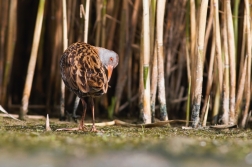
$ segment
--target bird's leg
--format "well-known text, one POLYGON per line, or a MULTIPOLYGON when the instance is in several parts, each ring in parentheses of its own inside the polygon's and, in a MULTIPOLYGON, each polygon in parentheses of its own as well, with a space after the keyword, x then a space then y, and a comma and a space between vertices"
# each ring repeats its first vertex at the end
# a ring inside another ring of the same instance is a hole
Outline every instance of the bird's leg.
POLYGON ((94 102, 93 97, 91 97, 91 101, 92 113, 92 124, 93 122, 91 130, 93 132, 97 132, 97 130, 95 126, 95 119, 94 106, 94 102))
POLYGON ((83 130, 83 131, 87 130, 87 129, 84 124, 84 121, 86 113, 87 105, 84 99, 81 99, 83 108, 83 112, 82 117, 80 122, 79 127, 75 128, 64 128, 56 129, 56 131, 72 131, 83 130))
POLYGON ((84 124, 84 121, 86 113, 87 105, 84 99, 82 98, 81 100, 83 108, 83 112, 80 123, 79 128, 79 130, 86 130, 86 128, 84 124))

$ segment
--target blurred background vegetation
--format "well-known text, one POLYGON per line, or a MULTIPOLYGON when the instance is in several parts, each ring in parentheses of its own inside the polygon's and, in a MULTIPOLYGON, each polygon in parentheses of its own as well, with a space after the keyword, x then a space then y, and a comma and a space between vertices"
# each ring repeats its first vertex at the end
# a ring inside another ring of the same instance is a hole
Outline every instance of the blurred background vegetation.
MULTIPOLYGON (((234 124, 240 124, 245 128, 245 122, 249 121, 251 90, 250 86, 251 54, 251 31, 250 20, 251 0, 236 0, 232 1, 224 0, 207 0, 206 17, 204 18, 202 12, 204 12, 201 0, 167 0, 164 7, 163 36, 163 57, 166 107, 169 119, 189 119, 191 109, 195 109, 195 104, 200 107, 200 122, 202 123, 206 112, 208 116, 207 120, 213 123, 234 124), (201 89, 202 93, 197 94, 197 76, 199 61, 202 61, 202 73, 203 81, 201 89), (200 30, 203 23, 203 40, 202 54, 199 54, 200 45, 197 40, 200 39, 200 30), (204 23, 200 18, 206 19, 204 23)), ((115 69, 110 82, 110 87, 107 94, 96 99, 96 116, 104 118, 113 117, 113 115, 131 118, 138 118, 142 109, 141 105, 141 89, 142 69, 141 65, 143 49, 143 0, 91 0, 90 5, 88 36, 88 43, 113 50, 120 56, 119 66, 115 69)), ((33 42, 36 19, 40 0, 0 0, 0 100, 0 104, 11 113, 19 113, 21 107, 25 83, 33 42)), ((60 114, 60 88, 61 80, 59 66, 59 60, 63 52, 63 13, 61 0, 45 0, 41 35, 38 49, 36 66, 29 101, 29 114, 50 115, 58 118, 60 114)), ((84 18, 80 18, 80 5, 83 4, 85 9, 86 0, 67 0, 67 23, 68 45, 77 41, 83 41, 84 18)), ((149 15, 150 43, 149 47, 150 57, 150 85, 157 81, 157 77, 153 77, 156 32, 160 31, 156 26, 158 17, 157 0, 150 0, 149 15)), ((75 95, 66 89, 65 104, 67 112, 72 113, 75 95)), ((160 102, 157 91, 151 91, 151 97, 154 101, 155 117, 160 118, 160 102)), ((81 106, 77 109, 80 115, 81 106)))

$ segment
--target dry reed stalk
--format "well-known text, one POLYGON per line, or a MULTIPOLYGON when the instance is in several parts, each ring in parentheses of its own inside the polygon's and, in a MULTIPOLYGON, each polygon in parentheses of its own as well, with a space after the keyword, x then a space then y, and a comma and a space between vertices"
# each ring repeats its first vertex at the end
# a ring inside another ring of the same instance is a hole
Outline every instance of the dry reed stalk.
POLYGON ((204 113, 204 117, 202 125, 204 127, 206 127, 207 120, 209 109, 210 96, 209 94, 207 102, 206 111, 204 111, 205 115, 204 113))
POLYGON ((143 111, 142 120, 143 120, 145 124, 150 123, 151 123, 151 119, 150 102, 150 70, 149 66, 150 54, 150 29, 149 24, 150 26, 149 7, 149 1, 143 0, 143 42, 143 51, 142 49, 143 55, 143 78, 144 86, 143 93, 143 111))
POLYGON ((194 84, 195 82, 194 77, 195 79, 193 71, 195 71, 195 69, 196 61, 195 63, 196 57, 196 51, 195 53, 196 45, 196 34, 197 30, 196 23, 196 15, 195 4, 195 0, 190 0, 190 56, 191 64, 190 68, 191 66, 191 71, 192 73, 190 74, 193 79, 191 80, 192 84, 191 83, 192 89, 190 90, 194 90, 194 84))
MULTIPOLYGON (((112 19, 111 24, 110 30, 111 32, 115 32, 116 27, 117 23, 117 20, 116 20, 118 16, 120 5, 120 1, 115 1, 114 11, 113 18, 115 19, 112 19)), ((113 45, 114 37, 116 33, 111 33, 110 36, 111 37, 107 39, 107 49, 113 50, 112 49, 113 45)))
MULTIPOLYGON (((216 64, 217 62, 218 72, 219 85, 222 85, 223 72, 222 68, 221 47, 220 33, 219 20, 219 11, 218 2, 217 0, 213 0, 211 3, 211 8, 213 8, 213 16, 214 20, 213 33, 213 40, 211 52, 210 65, 209 63, 208 77, 207 84, 206 93, 205 97, 208 97, 210 95, 211 87, 212 89, 213 75, 212 77, 214 58, 216 54, 217 59, 216 64)), ((201 121, 203 121, 207 105, 207 101, 206 99, 202 108, 201 121)))
POLYGON ((6 96, 7 95, 3 95, 3 89, 4 91, 3 85, 4 63, 6 52, 6 34, 8 22, 8 17, 9 1, 5 1, 4 0, 0 1, 0 101, 4 106, 5 102, 3 102, 8 100, 5 100, 6 96))
MULTIPOLYGON (((58 105, 58 96, 57 98, 53 98, 53 95, 58 94, 53 91, 54 90, 57 92, 58 89, 54 89, 55 88, 57 88, 55 84, 56 82, 61 81, 60 78, 60 74, 57 78, 57 74, 59 74, 59 70, 58 71, 59 65, 58 61, 60 56, 62 52, 62 10, 61 5, 62 7, 62 1, 53 1, 54 5, 56 6, 55 13, 55 21, 52 22, 52 24, 50 24, 50 28, 52 31, 52 45, 51 45, 53 49, 51 61, 50 70, 49 82, 48 83, 46 93, 47 93, 46 102, 47 109, 50 108, 51 99, 53 99, 53 105, 58 105)), ((48 109, 47 113, 49 114, 50 112, 48 109)))
POLYGON ((233 125, 235 122, 235 109, 236 91, 236 73, 235 50, 235 44, 234 37, 233 22, 231 8, 231 4, 230 0, 225 0, 224 5, 226 5, 226 11, 225 16, 226 14, 227 28, 228 48, 229 57, 230 67, 230 98, 229 115, 229 119, 228 124, 233 125))
POLYGON ((121 31, 120 29, 119 56, 120 62, 125 62, 123 63, 119 63, 118 68, 120 72, 120 74, 117 79, 117 82, 115 96, 116 97, 115 108, 114 110, 116 114, 119 112, 120 103, 123 90, 127 78, 126 73, 129 66, 126 62, 129 62, 130 58, 132 55, 132 49, 131 45, 134 43, 134 39, 135 39, 138 14, 139 9, 141 4, 141 0, 137 0, 135 1, 132 15, 131 20, 130 29, 129 38, 126 44, 126 48, 125 48, 125 44, 126 38, 125 31, 127 31, 127 26, 125 18, 127 18, 125 16, 126 12, 123 10, 127 10, 127 8, 126 6, 128 1, 126 0, 126 2, 124 2, 124 4, 121 16, 121 26, 120 24, 121 31), (125 57, 123 56, 126 55, 125 57))
POLYGON ((163 34, 164 20, 165 8, 166 0, 158 0, 157 3, 157 12, 156 19, 157 23, 156 25, 156 29, 157 55, 158 73, 158 98, 160 105, 160 120, 165 121, 169 120, 168 119, 166 104, 166 96, 165 92, 166 92, 165 88, 164 69, 164 59, 163 40, 163 34))
POLYGON ((212 113, 212 124, 217 124, 218 122, 218 117, 220 106, 220 101, 221 97, 220 92, 220 87, 218 83, 216 86, 216 91, 214 101, 212 113))
POLYGON ((142 29, 140 41, 140 50, 139 67, 139 99, 138 104, 140 115, 139 114, 139 119, 143 121, 142 118, 143 120, 144 110, 143 106, 144 92, 144 85, 143 76, 144 78, 143 70, 144 66, 143 59, 144 55, 143 50, 144 45, 143 38, 143 27, 142 29))
POLYGON ((246 31, 246 19, 244 19, 243 22, 243 27, 242 36, 242 40, 241 51, 239 61, 240 59, 239 68, 239 72, 238 70, 239 74, 239 79, 242 77, 243 73, 242 74, 243 70, 244 62, 246 58, 245 58, 246 42, 246 36, 247 38, 246 34, 247 36, 246 31))
POLYGON ((213 38, 211 48, 210 59, 208 71, 207 84, 206 88, 205 99, 201 112, 201 122, 204 122, 205 116, 208 113, 204 113, 208 110, 206 109, 209 101, 210 100, 206 100, 210 97, 210 93, 212 89, 213 79, 213 74, 214 64, 216 49, 216 43, 215 45, 216 41, 215 36, 213 36, 213 38))
POLYGON ((211 1, 211 0, 210 1, 210 7, 209 16, 208 16, 206 28, 204 42, 204 51, 203 64, 205 64, 206 52, 210 36, 210 35, 213 36, 212 33, 213 26, 214 14, 214 9, 213 5, 214 6, 212 2, 211 1))
POLYGON ((129 109, 131 110, 132 105, 131 101, 132 95, 132 58, 131 41, 132 35, 130 31, 131 31, 131 29, 129 17, 129 3, 130 5, 129 1, 127 4, 126 13, 126 25, 129 25, 125 32, 126 34, 126 44, 125 49, 126 47, 125 54, 128 60, 126 70, 127 68, 126 76, 127 74, 127 99, 129 103, 129 109))
MULTIPOLYGON (((75 12, 73 12, 71 13, 72 9, 75 9, 72 7, 77 4, 72 1, 67 1, 66 3, 67 9, 67 13, 68 27, 67 26, 68 32, 68 36, 69 34, 71 25, 71 21, 70 21, 72 18, 73 13, 75 14, 75 12)), ((72 10, 74 11, 76 10, 72 10)))
POLYGON ((114 111, 116 115, 117 114, 119 110, 120 104, 121 99, 123 90, 126 82, 127 76, 126 76, 128 64, 128 55, 125 55, 125 49, 126 35, 126 31, 128 31, 127 24, 126 16, 128 7, 128 2, 129 1, 125 0, 123 2, 123 8, 121 12, 121 19, 120 30, 119 49, 119 61, 124 63, 119 63, 117 68, 118 68, 121 74, 121 75, 118 76, 117 81, 116 89, 115 94, 116 99, 115 103, 115 107, 114 111), (121 84, 118 84, 119 83, 121 84))
POLYGON ((88 34, 89 20, 89 16, 90 4, 90 0, 86 0, 85 12, 81 13, 84 15, 84 42, 87 43, 88 41, 88 34))
POLYGON ((62 33, 63 37, 63 51, 65 51, 67 49, 68 45, 68 39, 67 35, 68 37, 67 32, 68 32, 67 29, 67 13, 66 0, 62 0, 62 8, 63 16, 62 14, 63 18, 63 21, 62 19, 63 23, 63 35, 62 33))
POLYGON ((186 126, 189 126, 189 122, 190 118, 189 119, 190 113, 190 108, 191 104, 190 101, 191 97, 190 99, 191 95, 191 79, 190 79, 187 93, 187 97, 186 112, 186 126))
POLYGON ((223 67, 222 56, 221 39, 220 31, 219 18, 219 4, 218 0, 213 0, 214 16, 214 31, 215 41, 216 53, 217 61, 218 73, 219 85, 222 85, 223 79, 223 67))
POLYGON ((177 103, 174 108, 176 112, 177 110, 178 112, 179 108, 181 108, 180 104, 179 106, 180 103, 178 103, 186 100, 186 97, 183 97, 183 95, 185 92, 184 93, 185 88, 182 86, 181 86, 178 93, 177 97, 178 98, 172 101, 171 100, 171 104, 173 102, 177 103))
POLYGON ((0 104, 0 111, 4 113, 5 115, 6 116, 18 121, 20 121, 20 120, 16 118, 11 114, 9 114, 0 104))
POLYGON ((199 121, 199 116, 201 101, 202 93, 203 73, 203 62, 204 52, 203 54, 204 46, 204 39, 206 23, 206 17, 208 4, 208 0, 203 0, 205 1, 201 1, 200 11, 199 22, 199 26, 197 34, 197 51, 196 64, 196 68, 194 72, 195 76, 195 85, 194 90, 192 90, 194 93, 193 97, 192 112, 191 118, 192 120, 192 127, 194 128, 198 127, 199 121))
POLYGON ((186 61, 187 73, 188 83, 192 82, 191 81, 191 67, 190 64, 191 66, 191 62, 192 60, 190 58, 188 47, 187 43, 185 42, 184 42, 186 53, 186 61))
POLYGON ((6 105, 7 97, 8 85, 10 81, 10 79, 12 67, 14 53, 16 41, 17 25, 17 0, 11 0, 10 3, 9 15, 8 22, 8 28, 7 41, 6 58, 5 60, 3 81, 2 90, 2 104, 6 105))
MULTIPOLYGON (((101 34, 102 32, 101 37, 101 47, 106 47, 106 14, 107 8, 106 10, 107 4, 107 0, 103 0, 102 11, 102 17, 101 15, 102 21, 102 23, 101 34)), ((105 97, 107 96, 102 96, 105 97)))
POLYGON ((156 122, 155 121, 155 108, 157 87, 158 70, 157 63, 157 41, 155 42, 154 53, 152 59, 152 66, 151 83, 151 101, 150 103, 151 107, 152 123, 156 122))
POLYGON ((46 131, 51 131, 51 129, 49 119, 49 114, 47 114, 46 119, 45 127, 46 131))
MULTIPOLYGON (((67 31, 67 15, 66 11, 67 7, 66 6, 66 0, 62 0, 62 5, 63 17, 63 21, 62 19, 63 23, 63 53, 67 48, 68 44, 67 31)), ((62 79, 61 82, 61 90, 60 107, 60 116, 62 119, 65 115, 65 85, 62 79)))
POLYGON ((183 39, 185 39, 185 31, 186 23, 185 25, 186 19, 186 1, 182 1, 182 3, 179 1, 174 1, 168 2, 167 0, 167 10, 168 12, 166 20, 167 22, 165 32, 165 36, 164 41, 165 47, 164 47, 166 55, 165 58, 165 81, 167 92, 166 91, 167 100, 169 104, 169 109, 174 110, 179 107, 183 107, 178 103, 170 103, 170 99, 176 99, 176 101, 180 101, 179 97, 182 89, 183 89, 183 78, 184 72, 183 72, 185 65, 185 57, 186 51, 185 46, 183 43, 183 39))
MULTIPOLYGON (((217 59, 216 60, 218 71, 218 77, 220 92, 222 92, 223 78, 223 67, 222 56, 221 39, 220 33, 219 16, 219 3, 217 0, 213 0, 214 16, 214 36, 215 40, 216 54, 217 59)), ((223 90, 223 91, 225 95, 222 96, 224 96, 223 101, 223 105, 222 105, 224 114, 225 113, 229 111, 225 109, 229 109, 229 102, 227 97, 229 96, 229 92, 228 94, 225 94, 226 93, 227 90, 226 89, 227 87, 225 86, 225 90, 223 90), (225 99, 227 100, 224 100, 225 99)), ((225 84, 228 84, 228 78, 225 78, 226 77, 228 77, 228 70, 224 78, 226 82, 225 84)), ((228 59, 227 60, 228 62, 228 59)))
POLYGON ((250 5, 248 1, 249 0, 245 0, 245 16, 244 20, 246 20, 246 24, 247 40, 247 57, 248 55, 247 67, 246 90, 245 88, 246 96, 246 102, 244 111, 242 120, 241 125, 242 128, 245 128, 248 117, 249 107, 250 107, 251 91, 251 45, 251 33, 250 10, 250 5))
MULTIPOLYGON (((106 12, 106 16, 107 20, 106 25, 107 30, 110 30, 111 26, 112 20, 117 21, 114 17, 113 19, 113 13, 115 9, 115 5, 114 7, 115 1, 113 0, 107 0, 106 12)), ((107 45, 108 39, 106 39, 106 47, 107 45)))
MULTIPOLYGON (((150 13, 150 53, 152 56, 154 52, 155 42, 155 32, 156 14, 157 16, 156 12, 158 12, 156 8, 157 8, 157 0, 150 0, 149 15, 150 13)), ((150 59, 151 61, 153 60, 151 59, 150 59)))
POLYGON ((248 58, 246 55, 245 59, 242 71, 241 75, 242 74, 239 81, 239 86, 237 92, 237 97, 235 109, 236 113, 235 111, 235 122, 236 120, 235 124, 239 123, 238 122, 238 120, 240 113, 240 106, 243 96, 245 84, 246 79, 247 67, 247 58, 248 58))
POLYGON ((224 72, 224 76, 223 91, 222 107, 223 116, 222 114, 222 120, 223 124, 228 124, 229 110, 229 104, 230 106, 229 97, 230 93, 229 88, 229 79, 228 81, 229 77, 228 75, 229 73, 229 69, 226 67, 225 66, 224 72))
MULTIPOLYGON (((213 77, 213 67, 215 51, 215 36, 213 36, 213 38, 211 48, 210 60, 208 68, 208 75, 205 98, 202 109, 201 110, 201 118, 200 122, 202 123, 203 122, 205 117, 204 116, 205 114, 208 101, 207 99, 210 93, 211 87, 212 89, 213 77)), ((213 3, 211 2, 210 12, 208 22, 206 28, 206 30, 204 42, 204 58, 203 63, 204 65, 206 54, 206 50, 208 45, 209 37, 210 36, 213 25, 214 12, 213 3)))
MULTIPOLYGON (((139 51, 140 45, 138 44, 139 45, 134 45, 134 44, 131 46, 135 47, 133 46, 137 46, 137 50, 136 50, 132 48, 132 52, 133 52, 135 56, 133 56, 134 59, 132 68, 133 74, 139 74, 139 61, 140 53, 139 55, 140 49, 139 51)), ((140 85, 136 84, 132 87, 132 91, 136 94, 133 96, 137 96, 137 99, 139 99, 139 86, 140 85)), ((139 81, 139 75, 132 75, 132 83, 138 83, 139 81)), ((137 106, 135 105, 134 104, 136 104, 138 100, 137 100, 132 104, 134 105, 132 106, 137 106)), ((134 113, 134 110, 131 110, 130 113, 134 113)))
MULTIPOLYGON (((250 7, 250 19, 252 16, 252 8, 250 7)), ((250 6, 251 6, 252 2, 252 0, 249 0, 249 2, 250 6)), ((251 30, 252 33, 252 26, 250 26, 251 30)))
POLYGON ((186 43, 185 41, 186 51, 186 56, 187 66, 187 70, 188 86, 187 97, 186 112, 186 126, 189 126, 189 122, 190 118, 189 117, 190 113, 191 97, 191 74, 190 61, 191 63, 190 58, 188 48, 186 44, 186 43))
POLYGON ((127 75, 128 75, 127 82, 127 98, 129 105, 129 110, 132 110, 132 102, 134 102, 130 99, 132 99, 132 91, 133 93, 132 88, 132 82, 133 84, 132 79, 132 54, 129 54, 130 58, 129 56, 128 66, 128 70, 127 75))
POLYGON ((190 52, 191 60, 195 54, 196 38, 196 15, 195 4, 195 0, 190 0, 190 28, 191 26, 190 31, 191 40, 190 42, 191 46, 190 44, 190 52))
POLYGON ((135 37, 136 33, 136 29, 138 13, 140 4, 141 4, 140 0, 136 0, 133 7, 133 13, 131 19, 130 27, 129 28, 129 37, 126 51, 126 55, 130 56, 129 57, 128 64, 128 68, 127 91, 127 97, 129 104, 129 109, 132 110, 132 94, 133 90, 132 83, 135 83, 133 82, 132 81, 132 61, 133 57, 132 50, 132 46, 131 46, 134 42, 135 37))
POLYGON ((151 100, 150 99, 151 111, 151 120, 153 124, 155 121, 155 109, 157 89, 158 72, 157 61, 157 42, 158 41, 154 40, 155 34, 155 30, 156 12, 156 4, 157 4, 156 0, 152 0, 151 2, 150 0, 151 5, 150 10, 150 46, 151 44, 150 53, 154 56, 151 56, 151 77, 151 83, 150 92, 151 92, 150 96, 151 100), (153 46, 155 47, 152 47, 153 46))
POLYGON ((68 41, 69 43, 73 43, 75 41, 74 36, 74 32, 75 32, 74 28, 75 18, 75 12, 72 11, 76 11, 77 7, 77 1, 66 1, 69 3, 67 3, 68 11, 67 9, 68 18, 67 16, 68 24, 68 41))
POLYGON ((33 38, 33 42, 30 60, 29 63, 27 73, 25 85, 23 93, 22 104, 19 117, 20 119, 24 119, 24 116, 27 114, 28 110, 29 100, 32 84, 33 79, 34 75, 35 68, 37 57, 38 50, 40 39, 41 32, 42 26, 43 17, 44 13, 44 8, 45 0, 40 0, 37 15, 35 29, 33 38))
MULTIPOLYGON (((178 59, 176 65, 177 66, 176 73, 173 74, 175 75, 172 75, 174 82, 174 86, 169 88, 169 89, 167 87, 167 90, 175 89, 174 90, 174 98, 179 99, 181 99, 183 94, 185 93, 180 91, 185 88, 181 84, 182 78, 184 71, 183 71, 185 63, 184 62, 185 58, 184 54, 178 54, 178 58, 176 59, 178 59)), ((179 109, 180 105, 179 103, 175 104, 174 107, 175 109, 179 109)), ((181 52, 184 52, 182 49, 181 52)), ((184 50, 184 47, 183 48, 184 50)))
MULTIPOLYGON (((179 10, 177 6, 175 5, 176 1, 172 1, 171 3, 168 3, 167 10, 168 11, 167 14, 166 21, 164 43, 166 44, 165 51, 166 54, 165 59, 165 80, 167 81, 166 84, 166 89, 170 89, 172 87, 174 88, 172 84, 173 84, 174 81, 172 77, 173 77, 174 68, 175 64, 175 59, 173 55, 177 54, 175 53, 173 53, 173 48, 177 49, 175 43, 173 43, 173 41, 175 42, 176 41, 175 34, 178 34, 178 29, 175 24, 176 21, 175 21, 174 17, 176 16, 175 9, 179 10)), ((169 96, 169 99, 175 99, 174 95, 174 91, 171 91, 167 92, 167 99, 169 96)), ((170 105, 169 105, 170 108, 174 107, 170 105)))
MULTIPOLYGON (((173 61, 172 63, 172 55, 171 57, 172 47, 171 42, 172 34, 171 34, 173 22, 172 18, 173 14, 172 9, 171 11, 168 5, 168 13, 166 18, 166 22, 165 35, 164 43, 167 44, 166 51, 166 64, 165 66, 166 70, 165 72, 166 76, 165 76, 167 81, 170 78, 172 65, 173 61)), ((169 82, 166 82, 166 87, 169 87, 169 82)))
POLYGON ((96 0, 96 24, 95 22, 96 26, 95 43, 96 46, 100 46, 101 42, 101 30, 102 26, 101 17, 102 5, 101 0, 96 0))
POLYGON ((238 20, 239 8, 240 0, 236 0, 234 1, 233 10, 233 18, 234 34, 235 44, 235 48, 238 48, 238 34, 239 36, 238 29, 238 20))
POLYGON ((221 119, 224 124, 228 124, 229 112, 229 107, 230 103, 229 99, 230 95, 230 87, 229 82, 230 84, 229 75, 229 59, 228 46, 227 29, 227 25, 225 13, 226 13, 226 6, 225 3, 223 7, 224 15, 222 18, 223 26, 222 30, 223 34, 222 33, 223 37, 224 55, 224 74, 223 89, 222 110, 223 114, 221 119))

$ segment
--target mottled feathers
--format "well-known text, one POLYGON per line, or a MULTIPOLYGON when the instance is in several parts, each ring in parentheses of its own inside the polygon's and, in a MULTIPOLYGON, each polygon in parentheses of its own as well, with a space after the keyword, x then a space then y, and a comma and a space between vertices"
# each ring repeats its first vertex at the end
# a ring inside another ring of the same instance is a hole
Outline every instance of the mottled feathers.
POLYGON ((87 96, 99 96, 107 92, 108 86, 108 79, 106 74, 106 70, 100 59, 99 54, 99 48, 82 42, 78 42, 71 45, 65 50, 60 61, 60 65, 62 78, 66 86, 74 92, 78 96, 81 98, 87 96))

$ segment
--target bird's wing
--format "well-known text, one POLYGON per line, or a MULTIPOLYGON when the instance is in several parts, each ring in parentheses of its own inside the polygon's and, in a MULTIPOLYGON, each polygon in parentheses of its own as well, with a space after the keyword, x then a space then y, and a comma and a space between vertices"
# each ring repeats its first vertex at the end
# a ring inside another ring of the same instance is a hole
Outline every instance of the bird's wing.
POLYGON ((75 50, 76 49, 71 46, 63 53, 63 55, 60 62, 61 72, 62 78, 66 86, 70 89, 75 92, 78 92, 79 89, 77 83, 76 84, 77 69, 75 60, 75 56, 74 56, 76 52, 75 50))
POLYGON ((99 58, 96 48, 90 45, 85 43, 78 42, 71 45, 64 53, 61 60, 64 67, 61 66, 62 74, 62 78, 67 86, 73 91, 81 96, 91 95, 96 96, 107 92, 108 83, 107 82, 107 77, 103 66, 99 58))
POLYGON ((108 84, 108 82, 105 70, 99 57, 98 52, 94 46, 88 45, 93 49, 88 49, 89 53, 88 51, 84 57, 83 55, 83 61, 82 61, 84 69, 84 74, 87 81, 87 84, 89 88, 89 93, 92 95, 99 95, 107 92, 108 84))

